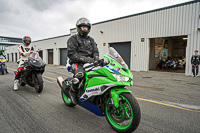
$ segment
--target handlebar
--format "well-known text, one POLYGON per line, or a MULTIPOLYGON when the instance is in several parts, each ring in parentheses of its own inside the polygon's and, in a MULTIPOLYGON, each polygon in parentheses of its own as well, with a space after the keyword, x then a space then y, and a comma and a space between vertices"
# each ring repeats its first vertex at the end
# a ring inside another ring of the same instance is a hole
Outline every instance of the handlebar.
POLYGON ((110 63, 108 62, 104 62, 104 59, 99 59, 101 60, 96 61, 93 63, 83 68, 85 69, 89 68, 93 66, 98 66, 99 65, 103 67, 104 66, 108 65, 110 63))

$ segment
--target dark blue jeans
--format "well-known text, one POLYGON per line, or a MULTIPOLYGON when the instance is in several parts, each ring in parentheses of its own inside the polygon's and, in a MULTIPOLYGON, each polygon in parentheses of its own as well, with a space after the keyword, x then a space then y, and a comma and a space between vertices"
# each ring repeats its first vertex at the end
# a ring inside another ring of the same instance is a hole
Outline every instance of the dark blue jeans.
POLYGON ((199 67, 197 64, 194 64, 192 67, 192 71, 194 76, 198 75, 198 71, 199 67), (195 68, 196 70, 196 75, 195 72, 195 68))

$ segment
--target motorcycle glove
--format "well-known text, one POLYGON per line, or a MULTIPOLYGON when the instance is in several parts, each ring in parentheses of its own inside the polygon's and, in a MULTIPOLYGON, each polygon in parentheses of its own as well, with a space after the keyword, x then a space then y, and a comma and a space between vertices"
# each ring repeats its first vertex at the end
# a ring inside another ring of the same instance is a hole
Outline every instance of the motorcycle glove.
POLYGON ((94 58, 92 58, 88 57, 87 59, 87 63, 93 63, 94 62, 94 58))
POLYGON ((84 56, 80 57, 80 61, 83 63, 93 63, 94 61, 94 59, 89 57, 82 57, 84 56))
POLYGON ((94 61, 99 61, 99 57, 97 56, 95 56, 94 59, 94 61))

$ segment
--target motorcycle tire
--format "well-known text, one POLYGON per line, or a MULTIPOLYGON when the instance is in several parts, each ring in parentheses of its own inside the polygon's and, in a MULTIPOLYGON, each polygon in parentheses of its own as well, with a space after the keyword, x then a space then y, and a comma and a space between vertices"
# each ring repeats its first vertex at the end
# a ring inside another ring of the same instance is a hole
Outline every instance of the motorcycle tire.
POLYGON ((139 105, 137 101, 134 96, 130 93, 121 93, 119 97, 119 98, 124 99, 120 102, 119 100, 119 109, 118 107, 116 113, 109 111, 109 104, 111 104, 111 101, 109 97, 105 103, 105 115, 107 120, 109 124, 115 131, 123 133, 129 133, 135 131, 139 125, 141 117, 141 114, 139 105), (124 122, 126 123, 123 123, 124 122))
POLYGON ((62 98, 66 106, 72 107, 76 106, 76 105, 72 103, 70 97, 69 99, 61 89, 61 92, 62 98))
POLYGON ((35 80, 34 78, 35 82, 35 89, 37 93, 41 93, 43 90, 43 79, 41 73, 37 73, 35 76, 35 80))
POLYGON ((4 66, 2 64, 1 69, 1 75, 4 75, 4 66))
MULTIPOLYGON (((66 95, 61 89, 61 92, 62 98, 66 106, 72 107, 76 106, 76 105, 72 103, 70 98, 66 96, 66 95)), ((74 78, 66 78, 64 81, 66 82, 72 80, 74 78)))

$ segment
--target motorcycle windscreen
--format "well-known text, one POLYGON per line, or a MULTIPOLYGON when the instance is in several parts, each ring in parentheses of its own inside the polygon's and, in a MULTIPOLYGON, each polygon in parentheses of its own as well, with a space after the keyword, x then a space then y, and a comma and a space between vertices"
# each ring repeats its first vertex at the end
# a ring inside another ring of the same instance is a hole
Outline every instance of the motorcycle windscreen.
POLYGON ((41 60, 40 56, 39 56, 38 52, 34 52, 29 56, 32 58, 36 60, 41 60))
POLYGON ((43 67, 45 64, 39 55, 38 52, 33 52, 30 56, 29 58, 31 59, 28 59, 33 61, 31 62, 29 63, 33 65, 31 66, 39 67, 43 67))
POLYGON ((109 54, 108 54, 111 58, 115 60, 119 63, 127 70, 128 70, 128 66, 123 59, 116 50, 112 47, 110 47, 109 50, 109 54))

